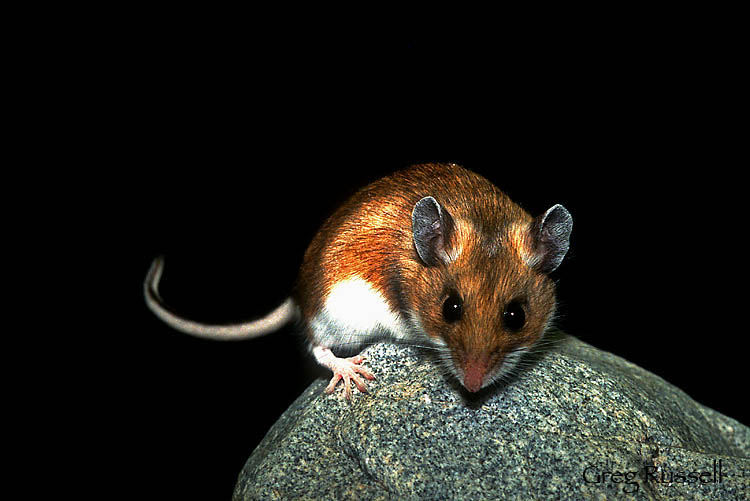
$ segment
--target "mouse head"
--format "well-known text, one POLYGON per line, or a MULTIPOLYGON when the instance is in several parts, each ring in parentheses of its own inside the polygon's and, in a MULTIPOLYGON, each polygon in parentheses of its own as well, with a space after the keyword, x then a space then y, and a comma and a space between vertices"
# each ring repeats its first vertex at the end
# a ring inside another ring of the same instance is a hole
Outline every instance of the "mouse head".
POLYGON ((448 208, 429 195, 417 202, 412 213, 412 228, 415 256, 411 277, 412 304, 417 305, 419 328, 426 333, 433 345, 446 352, 441 358, 468 391, 475 392, 509 374, 523 353, 541 338, 555 311, 554 283, 548 276, 562 261, 569 247, 572 219, 568 211, 561 205, 556 205, 534 219, 507 198, 490 204, 474 203, 472 212, 448 208))

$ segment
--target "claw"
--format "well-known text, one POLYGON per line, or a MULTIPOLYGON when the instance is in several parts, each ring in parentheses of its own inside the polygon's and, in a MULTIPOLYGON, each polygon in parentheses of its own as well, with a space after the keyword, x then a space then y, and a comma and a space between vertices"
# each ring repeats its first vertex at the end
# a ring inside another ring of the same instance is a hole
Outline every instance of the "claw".
POLYGON ((325 390, 325 393, 329 394, 333 392, 339 380, 341 380, 342 376, 341 374, 334 373, 334 375, 325 390))
POLYGON ((327 367, 333 371, 333 376, 325 390, 327 394, 333 393, 339 381, 343 380, 344 391, 344 395, 347 400, 351 400, 352 395, 351 382, 353 381, 357 388, 362 393, 367 393, 367 387, 360 375, 369 380, 375 379, 375 376, 360 364, 365 360, 365 357, 360 355, 344 359, 336 357, 329 349, 321 347, 314 347, 313 352, 318 362, 327 367))

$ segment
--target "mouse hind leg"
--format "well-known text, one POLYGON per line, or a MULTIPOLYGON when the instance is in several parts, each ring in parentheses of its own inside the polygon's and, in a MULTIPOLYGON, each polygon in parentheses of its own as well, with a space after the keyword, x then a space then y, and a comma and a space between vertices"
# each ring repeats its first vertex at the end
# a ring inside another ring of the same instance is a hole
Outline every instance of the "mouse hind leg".
POLYGON ((336 357, 330 349, 320 345, 314 346, 312 352, 319 364, 330 369, 333 373, 333 377, 324 391, 329 394, 334 391, 339 381, 343 380, 344 394, 347 400, 351 400, 352 393, 351 386, 352 380, 362 394, 368 391, 362 377, 369 380, 375 379, 375 376, 366 369, 362 364, 365 359, 362 355, 346 358, 342 358, 336 357))
POLYGON ((351 399, 351 381, 363 392, 367 390, 363 379, 374 379, 373 375, 361 365, 364 359, 361 355, 348 358, 338 358, 331 352, 331 348, 365 346, 378 341, 398 339, 404 336, 407 332, 398 313, 392 309, 389 303, 381 292, 369 282, 359 276, 353 276, 335 283, 326 297, 323 306, 310 319, 308 332, 314 356, 319 363, 333 371, 333 377, 325 391, 332 393, 339 381, 343 381, 346 399, 351 399))

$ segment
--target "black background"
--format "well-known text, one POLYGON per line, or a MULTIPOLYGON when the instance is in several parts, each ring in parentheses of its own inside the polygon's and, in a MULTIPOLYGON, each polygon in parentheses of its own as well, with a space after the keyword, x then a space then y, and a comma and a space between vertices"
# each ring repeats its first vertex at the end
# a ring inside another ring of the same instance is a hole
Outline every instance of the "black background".
POLYGON ((104 254, 123 279, 122 321, 106 336, 96 336, 97 362, 112 379, 107 383, 108 411, 116 418, 106 434, 118 438, 106 446, 138 455, 127 467, 128 482, 171 497, 228 498, 245 460, 280 414, 317 377, 329 377, 309 357, 299 336, 290 330, 247 342, 227 343, 200 340, 172 331, 150 314, 142 300, 142 281, 153 257, 167 256, 161 295, 177 312, 207 322, 239 321, 262 315, 287 297, 307 244, 326 217, 360 186, 415 162, 450 161, 482 173, 533 215, 562 202, 575 218, 570 253, 558 271, 559 327, 591 344, 619 355, 667 379, 701 403, 748 424, 743 402, 747 384, 744 343, 745 225, 743 194, 746 138, 741 135, 735 33, 712 22, 689 26, 673 22, 599 23, 582 29, 520 30, 481 40, 454 39, 448 31, 329 37, 289 30, 259 36, 222 18, 183 23, 169 16, 125 28, 107 52, 101 108, 93 117, 102 150, 102 184, 118 208, 110 221, 119 232, 104 254))

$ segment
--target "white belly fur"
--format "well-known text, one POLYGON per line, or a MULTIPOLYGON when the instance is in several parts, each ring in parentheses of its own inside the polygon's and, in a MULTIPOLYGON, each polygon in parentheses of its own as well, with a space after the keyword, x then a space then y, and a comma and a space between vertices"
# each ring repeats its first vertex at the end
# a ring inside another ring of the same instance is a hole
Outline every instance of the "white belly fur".
POLYGON ((372 341, 379 338, 404 339, 408 334, 408 329, 399 314, 391 309, 383 295, 373 288, 370 283, 358 276, 355 276, 339 282, 333 286, 325 300, 323 308, 313 319, 311 326, 316 344, 328 347, 347 345, 355 345, 372 341))

